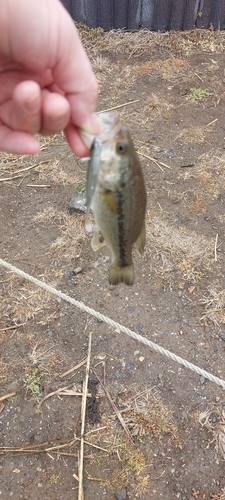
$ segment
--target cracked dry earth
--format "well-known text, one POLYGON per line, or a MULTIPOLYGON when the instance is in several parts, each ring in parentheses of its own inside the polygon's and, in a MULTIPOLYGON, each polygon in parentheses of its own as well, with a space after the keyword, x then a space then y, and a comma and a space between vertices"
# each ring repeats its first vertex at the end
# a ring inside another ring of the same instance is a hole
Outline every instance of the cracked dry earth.
MULTIPOLYGON (((146 219, 147 241, 143 259, 134 248, 135 283, 132 287, 108 285, 110 253, 106 247, 94 254, 90 245, 90 234, 85 234, 84 214, 69 214, 68 205, 72 194, 85 188, 86 165, 71 153, 62 135, 42 139, 40 154, 34 158, 0 154, 0 254, 2 258, 149 339, 225 380, 224 358, 225 354, 224 207, 225 179, 225 76, 225 34, 199 30, 186 33, 113 32, 105 33, 80 26, 79 30, 99 81, 98 111, 122 105, 119 113, 129 127, 142 164, 148 198, 146 219)), ((85 427, 84 462, 84 500, 111 500, 115 498, 140 499, 221 500, 225 498, 225 394, 223 389, 128 337, 117 328, 112 328, 0 267, 0 356, 1 398, 0 498, 19 500, 70 500, 78 497, 78 470, 80 453, 81 405, 89 332, 92 331, 91 366, 85 427), (110 397, 123 419, 124 430, 111 403, 110 397)))

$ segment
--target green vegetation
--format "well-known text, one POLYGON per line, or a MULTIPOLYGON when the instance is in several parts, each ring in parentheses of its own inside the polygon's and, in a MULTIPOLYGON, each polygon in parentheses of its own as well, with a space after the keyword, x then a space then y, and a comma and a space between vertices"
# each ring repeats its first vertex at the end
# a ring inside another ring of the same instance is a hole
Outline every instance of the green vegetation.
POLYGON ((35 396, 41 397, 42 395, 41 388, 40 390, 40 385, 41 379, 44 375, 43 373, 39 373, 39 372, 38 368, 34 368, 31 373, 32 374, 26 375, 26 376, 24 380, 24 386, 26 390, 26 392, 29 391, 31 391, 34 397, 35 396))
POLYGON ((73 186, 75 187, 75 191, 79 194, 84 194, 86 190, 84 187, 80 187, 77 185, 73 186))
POLYGON ((207 97, 215 95, 213 94, 214 93, 207 90, 208 89, 197 88, 191 88, 189 93, 188 97, 190 101, 194 102, 197 100, 202 100, 202 99, 207 97))

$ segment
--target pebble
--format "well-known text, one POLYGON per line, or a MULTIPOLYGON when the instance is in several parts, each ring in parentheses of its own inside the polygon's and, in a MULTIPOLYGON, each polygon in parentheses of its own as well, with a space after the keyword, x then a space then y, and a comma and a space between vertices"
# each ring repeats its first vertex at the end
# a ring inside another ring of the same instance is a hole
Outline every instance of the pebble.
POLYGON ((123 488, 123 489, 116 493, 115 495, 115 499, 118 500, 126 500, 127 496, 126 488, 123 488))
POLYGON ((73 276, 74 276, 75 272, 74 274, 74 271, 67 271, 69 272, 65 272, 64 275, 65 278, 69 278, 73 276))
POLYGON ((74 273, 75 275, 81 273, 83 271, 82 267, 78 266, 80 267, 78 267, 74 269, 74 273))
POLYGON ((71 214, 74 213, 86 213, 87 209, 86 202, 86 196, 84 195, 74 193, 71 198, 69 204, 69 210, 71 214))
POLYGON ((203 384, 205 383, 206 379, 202 374, 200 377, 200 383, 203 384))

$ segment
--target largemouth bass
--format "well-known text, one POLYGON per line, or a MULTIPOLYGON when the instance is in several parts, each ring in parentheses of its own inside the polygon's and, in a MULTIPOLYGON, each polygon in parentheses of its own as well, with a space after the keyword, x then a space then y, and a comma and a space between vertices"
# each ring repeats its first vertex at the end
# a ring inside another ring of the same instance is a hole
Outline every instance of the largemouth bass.
POLYGON ((96 251, 105 244, 109 247, 112 253, 112 261, 109 273, 109 283, 116 284, 122 282, 132 286, 134 280, 134 274, 132 258, 132 248, 135 243, 141 253, 143 253, 145 244, 145 226, 146 192, 140 162, 136 152, 127 126, 120 123, 119 116, 116 112, 99 113, 98 117, 101 128, 100 134, 93 142, 93 136, 81 131, 82 138, 89 148, 92 144, 91 157, 87 178, 87 193, 88 207, 86 228, 90 230, 89 215, 90 207, 93 210, 97 229, 92 238, 92 248, 96 251))

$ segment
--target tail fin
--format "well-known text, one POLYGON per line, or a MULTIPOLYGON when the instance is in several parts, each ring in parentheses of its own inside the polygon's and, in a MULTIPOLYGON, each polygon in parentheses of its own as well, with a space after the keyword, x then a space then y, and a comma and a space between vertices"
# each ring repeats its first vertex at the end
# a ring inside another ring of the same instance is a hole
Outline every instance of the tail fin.
POLYGON ((120 283, 124 283, 128 285, 133 285, 134 279, 134 273, 133 264, 128 265, 122 267, 115 263, 114 261, 111 265, 109 272, 109 283, 115 285, 120 283))

